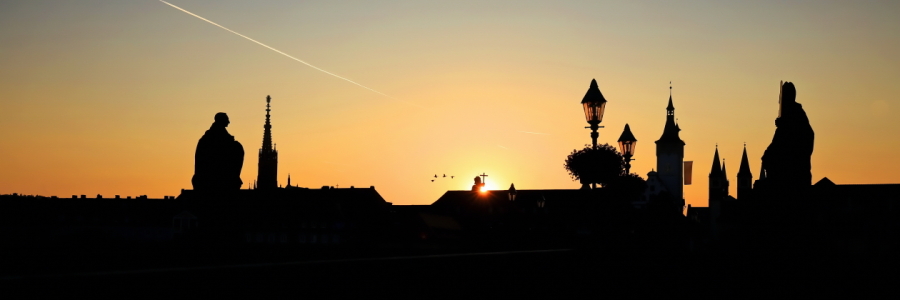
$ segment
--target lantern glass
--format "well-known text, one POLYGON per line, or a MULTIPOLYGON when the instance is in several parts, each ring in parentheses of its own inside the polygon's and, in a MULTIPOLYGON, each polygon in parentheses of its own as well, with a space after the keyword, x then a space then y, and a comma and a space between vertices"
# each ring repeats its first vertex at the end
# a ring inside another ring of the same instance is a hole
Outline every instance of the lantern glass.
POLYGON ((621 151, 623 155, 628 155, 633 156, 635 152, 636 145, 636 141, 619 141, 620 151, 621 151))
POLYGON ((598 123, 602 122, 603 115, 605 110, 606 100, 601 102, 585 102, 581 104, 583 104, 586 120, 589 123, 595 122, 598 123))

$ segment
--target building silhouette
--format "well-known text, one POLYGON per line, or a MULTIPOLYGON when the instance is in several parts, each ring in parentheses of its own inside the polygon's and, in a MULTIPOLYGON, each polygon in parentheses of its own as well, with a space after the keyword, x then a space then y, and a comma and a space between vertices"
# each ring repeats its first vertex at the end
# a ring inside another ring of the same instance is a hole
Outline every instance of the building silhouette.
POLYGON ((684 178, 683 169, 684 150, 685 142, 678 137, 680 129, 675 120, 675 109, 672 98, 670 85, 670 96, 668 102, 666 117, 666 122, 663 133, 659 140, 655 141, 656 145, 657 166, 656 171, 657 178, 663 185, 675 202, 675 205, 680 209, 684 206, 683 187, 683 182, 684 178))
POLYGON ((262 145, 259 151, 259 153, 257 184, 256 188, 261 189, 274 189, 278 187, 277 180, 278 154, 277 150, 273 146, 270 118, 270 107, 271 97, 267 95, 266 116, 262 145))
POLYGON ((709 211, 709 229, 712 237, 716 237, 720 229, 719 223, 719 219, 722 214, 723 210, 727 210, 726 206, 729 206, 734 198, 729 196, 730 183, 727 177, 727 172, 724 160, 720 163, 718 148, 716 147, 712 165, 709 175, 709 197, 708 201, 709 211))

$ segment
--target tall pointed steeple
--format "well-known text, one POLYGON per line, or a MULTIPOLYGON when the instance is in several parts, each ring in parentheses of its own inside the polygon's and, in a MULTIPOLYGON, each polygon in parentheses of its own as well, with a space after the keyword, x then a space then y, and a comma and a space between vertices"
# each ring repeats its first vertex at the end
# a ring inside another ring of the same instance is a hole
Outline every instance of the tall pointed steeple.
POLYGON ((680 127, 677 125, 675 115, 675 108, 673 104, 672 96, 671 92, 672 88, 670 84, 670 96, 668 100, 668 104, 666 108, 666 122, 663 133, 659 140, 655 143, 664 143, 679 144, 684 145, 684 142, 680 139, 679 135, 680 127))
POLYGON ((730 182, 728 179, 728 177, 725 163, 725 159, 723 157, 722 162, 722 170, 721 179, 723 183, 723 197, 729 195, 730 193, 730 182))
POLYGON ((722 171, 723 177, 726 177, 727 179, 727 174, 725 162, 725 160, 723 157, 722 162, 722 171))
POLYGON ((260 189, 274 189, 278 187, 277 180, 277 159, 278 153, 273 146, 270 117, 270 107, 271 97, 267 95, 266 102, 266 119, 264 127, 264 133, 262 146, 259 152, 258 173, 257 181, 260 189))
POLYGON ((716 148, 710 173, 708 178, 709 182, 709 205, 711 207, 720 200, 724 199, 728 194, 728 189, 729 187, 726 173, 727 171, 724 166, 724 163, 720 163, 720 158, 717 145, 716 148))
POLYGON ((722 165, 720 163, 720 158, 717 146, 716 147, 713 162, 710 174, 709 176, 712 177, 715 175, 716 177, 720 177, 723 171, 722 169, 722 165))
POLYGON ((271 133, 270 112, 271 111, 270 107, 271 97, 267 95, 266 102, 267 102, 266 109, 266 118, 264 128, 264 132, 262 148, 264 150, 272 150, 273 148, 272 137, 271 133))
POLYGON ((741 161, 739 169, 738 176, 742 175, 742 174, 751 176, 752 178, 752 173, 750 169, 748 157, 747 155, 746 144, 744 144, 743 152, 741 161))
MULTIPOLYGON (((667 111, 667 115, 673 115, 674 117, 674 112, 675 108, 673 104, 671 92, 670 93, 670 96, 668 102, 667 111)), ((670 86, 670 92, 671 91, 671 87, 670 86)))
POLYGON ((741 200, 741 199, 746 200, 749 196, 750 192, 752 189, 753 176, 750 168, 747 154, 746 145, 745 143, 744 146, 741 162, 737 176, 737 182, 738 186, 737 189, 738 199, 741 200))

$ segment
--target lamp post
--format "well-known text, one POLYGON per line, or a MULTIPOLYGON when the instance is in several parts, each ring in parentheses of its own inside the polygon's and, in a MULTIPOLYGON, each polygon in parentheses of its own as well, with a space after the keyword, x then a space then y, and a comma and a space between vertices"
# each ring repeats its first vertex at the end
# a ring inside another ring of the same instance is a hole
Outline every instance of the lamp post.
POLYGON ((607 101, 599 90, 596 80, 593 78, 589 89, 585 95, 581 103, 583 106, 587 123, 591 126, 584 128, 590 128, 592 131, 591 135, 593 148, 597 146, 597 139, 600 134, 596 131, 604 126, 599 126, 602 120, 607 101))
POLYGON ((620 149, 623 155, 625 162, 625 168, 626 174, 630 174, 631 161, 634 154, 637 140, 632 133, 628 124, 626 124, 624 129, 618 141, 620 149))

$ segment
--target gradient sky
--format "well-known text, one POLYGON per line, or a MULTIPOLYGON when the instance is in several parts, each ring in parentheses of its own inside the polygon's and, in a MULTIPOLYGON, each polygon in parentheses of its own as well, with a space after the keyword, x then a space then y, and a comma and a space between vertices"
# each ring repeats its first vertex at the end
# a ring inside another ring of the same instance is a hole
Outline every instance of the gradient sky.
POLYGON ((326 185, 374 187, 394 204, 429 204, 449 189, 469 189, 475 175, 486 171, 488 188, 548 189, 579 188, 562 166, 567 154, 591 141, 579 102, 595 77, 608 103, 599 142, 614 143, 627 122, 639 141, 632 170, 644 176, 656 165, 654 141, 662 135, 670 80, 687 160, 694 161, 694 185, 684 187, 687 204, 707 205, 707 177, 716 143, 727 163, 733 196, 742 146, 746 141, 754 175, 758 177, 760 158, 774 134, 779 80, 793 81, 816 134, 812 168, 814 182, 826 175, 837 183, 900 183, 900 120, 900 1, 785 2, 749 1, 541 1, 201 1, 173 0, 169 2, 319 67, 392 96, 388 98, 316 70, 155 0, 137 1, 0 1, 0 192, 48 195, 178 195, 181 188, 190 188, 196 142, 213 121, 214 113, 225 112, 231 117, 230 133, 243 144, 246 154, 242 176, 245 186, 256 178, 257 152, 261 145, 266 94, 272 96, 273 135, 279 151, 279 183, 284 184, 289 172, 295 185, 317 188, 326 185), (434 173, 457 176, 431 182, 434 173))

